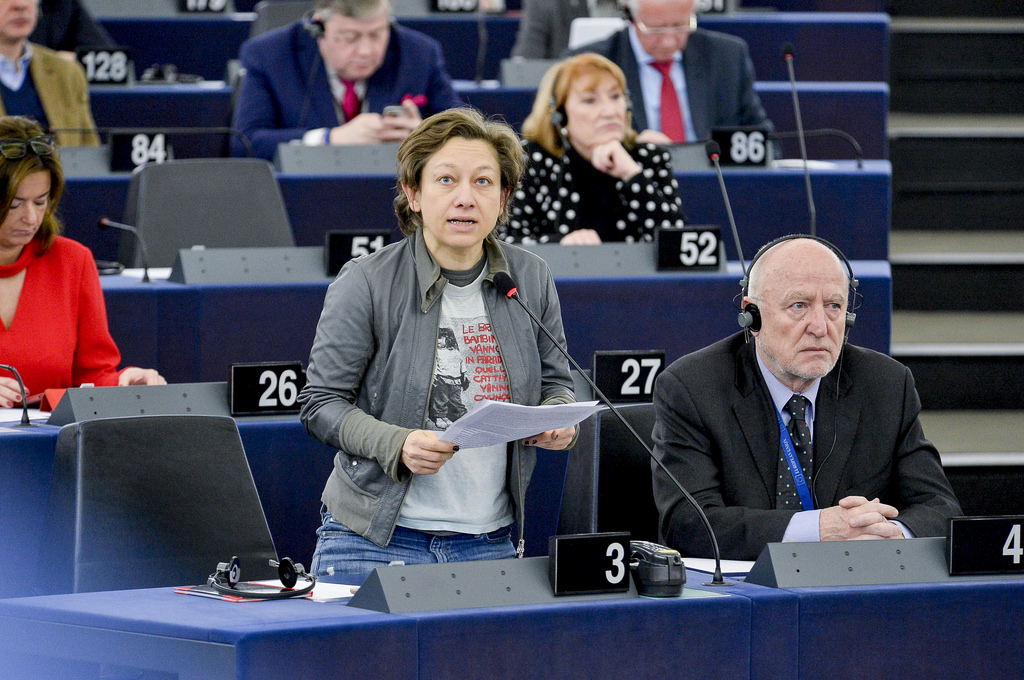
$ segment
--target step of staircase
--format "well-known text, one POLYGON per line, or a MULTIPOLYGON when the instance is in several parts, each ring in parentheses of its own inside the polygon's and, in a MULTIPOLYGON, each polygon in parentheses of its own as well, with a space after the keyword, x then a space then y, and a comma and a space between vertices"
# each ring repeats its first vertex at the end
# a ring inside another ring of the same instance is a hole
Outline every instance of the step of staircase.
POLYGON ((1024 17, 1024 4, 1018 0, 889 0, 885 10, 894 17, 1024 17))
POLYGON ((1024 20, 1016 18, 935 18, 895 16, 890 23, 890 110, 926 113, 960 112, 965 113, 1024 113, 1024 20))
POLYGON ((1024 230, 1024 123, 1024 115, 968 114, 924 114, 890 113, 888 125, 890 155, 893 165, 893 230, 1024 230))

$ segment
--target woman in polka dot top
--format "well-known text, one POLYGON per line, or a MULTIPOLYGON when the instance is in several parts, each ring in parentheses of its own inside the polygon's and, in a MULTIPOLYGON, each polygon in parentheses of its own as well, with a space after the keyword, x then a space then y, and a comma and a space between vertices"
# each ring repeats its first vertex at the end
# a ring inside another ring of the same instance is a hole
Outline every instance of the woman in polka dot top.
POLYGON ((654 145, 636 142, 636 132, 631 126, 629 102, 623 72, 609 59, 587 52, 554 65, 542 79, 534 105, 522 128, 529 165, 512 202, 512 216, 499 235, 508 242, 578 245, 617 241, 633 242, 653 240, 656 227, 682 227, 684 219, 678 185, 671 168, 668 152, 654 145))

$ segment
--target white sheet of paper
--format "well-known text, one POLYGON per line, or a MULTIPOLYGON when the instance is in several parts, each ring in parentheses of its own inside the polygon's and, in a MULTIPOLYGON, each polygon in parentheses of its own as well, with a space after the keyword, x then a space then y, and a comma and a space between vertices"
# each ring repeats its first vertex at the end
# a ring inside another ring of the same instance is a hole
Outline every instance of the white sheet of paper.
POLYGON ((460 418, 443 432, 438 435, 441 440, 457 444, 463 448, 474 448, 500 444, 538 434, 550 430, 572 426, 585 419, 601 408, 601 403, 594 401, 536 406, 528 406, 496 401, 487 402, 460 418))

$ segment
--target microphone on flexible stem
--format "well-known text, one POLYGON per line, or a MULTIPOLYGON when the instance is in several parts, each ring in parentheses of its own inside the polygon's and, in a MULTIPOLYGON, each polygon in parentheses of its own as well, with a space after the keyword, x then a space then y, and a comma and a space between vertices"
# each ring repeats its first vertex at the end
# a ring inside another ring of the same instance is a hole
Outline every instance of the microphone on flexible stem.
POLYGON ((714 141, 707 141, 705 147, 708 156, 715 168, 721 191, 724 201, 729 222, 740 263, 741 268, 746 278, 746 271, 742 249, 728 194, 726 188, 722 171, 720 165, 720 147, 718 143, 714 141))
POLYGON ((488 41, 489 37, 487 23, 487 17, 482 6, 479 3, 477 9, 478 18, 477 22, 478 48, 476 58, 475 71, 474 78, 477 85, 481 84, 484 78, 484 74, 486 59, 488 41))
POLYGON ((598 397, 611 411, 619 421, 636 440, 697 511, 711 540, 715 562, 713 581, 703 584, 709 586, 725 586, 734 584, 723 580, 719 547, 710 522, 700 506, 671 473, 663 462, 656 457, 652 450, 603 393, 595 383, 571 356, 568 352, 520 297, 515 283, 509 274, 500 270, 493 277, 494 284, 501 294, 519 303, 537 326, 550 340, 580 374, 598 397))
POLYGON ((143 269, 142 283, 150 283, 148 271, 148 260, 144 240, 136 227, 126 224, 113 221, 105 217, 101 217, 98 222, 98 225, 101 230, 112 228, 132 234, 139 246, 143 269))
POLYGON ((782 53, 787 66, 788 73, 791 89, 800 150, 803 163, 805 183, 810 221, 809 235, 816 236, 816 212, 811 185, 806 148, 806 141, 803 129, 801 113, 798 97, 793 61, 795 53, 792 44, 786 43, 782 48, 782 53))
POLYGON ((33 426, 29 419, 28 412, 27 393, 22 379, 16 368, 10 365, 0 364, 0 369, 4 369, 12 373, 17 380, 22 399, 22 406, 23 412, 20 426, 33 426))

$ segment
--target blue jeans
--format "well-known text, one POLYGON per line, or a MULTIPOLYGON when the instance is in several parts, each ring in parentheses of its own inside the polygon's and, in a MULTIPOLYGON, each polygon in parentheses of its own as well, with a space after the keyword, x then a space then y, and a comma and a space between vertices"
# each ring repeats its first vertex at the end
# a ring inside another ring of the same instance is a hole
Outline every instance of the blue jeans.
POLYGON ((476 535, 462 534, 439 536, 399 526, 395 527, 391 540, 387 546, 381 547, 336 521, 325 510, 323 524, 317 529, 318 541, 311 561, 311 573, 320 576, 351 575, 365 577, 375 568, 397 562, 408 564, 423 564, 479 560, 514 558, 516 553, 511 537, 511 526, 503 527, 489 533, 476 535))

